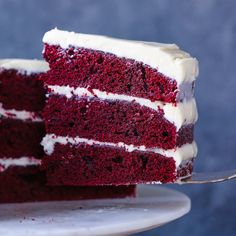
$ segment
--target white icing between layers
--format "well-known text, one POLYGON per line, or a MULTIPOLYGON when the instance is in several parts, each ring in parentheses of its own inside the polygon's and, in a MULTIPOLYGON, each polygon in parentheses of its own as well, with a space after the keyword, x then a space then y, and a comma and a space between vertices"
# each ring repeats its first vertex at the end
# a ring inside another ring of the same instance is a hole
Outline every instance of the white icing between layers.
POLYGON ((6 158, 0 159, 0 172, 4 171, 5 170, 11 166, 24 166, 22 167, 34 165, 39 165, 41 164, 41 160, 37 159, 33 157, 22 157, 18 158, 6 158))
POLYGON ((193 98, 187 101, 179 102, 176 106, 170 103, 164 103, 159 101, 153 102, 148 99, 130 96, 111 93, 101 91, 97 89, 92 89, 92 91, 85 88, 79 88, 81 87, 76 88, 65 86, 49 85, 48 87, 51 93, 65 96, 70 99, 73 95, 77 96, 98 97, 99 99, 118 100, 129 102, 133 101, 141 105, 141 106, 145 106, 158 111, 158 107, 163 109, 165 118, 176 126, 177 130, 178 130, 184 125, 196 123, 198 116, 195 98, 193 98))
POLYGON ((19 59, 4 59, 0 60, 0 70, 3 69, 8 70, 12 69, 16 70, 20 73, 27 74, 27 75, 41 73, 48 71, 49 69, 48 63, 44 62, 46 61, 39 60, 19 59))
POLYGON ((153 152, 168 157, 173 157, 176 163, 176 166, 179 166, 182 161, 190 159, 196 157, 197 153, 197 146, 195 142, 193 142, 190 144, 185 144, 180 147, 178 147, 174 149, 166 150, 159 148, 147 148, 143 145, 144 146, 140 146, 128 145, 122 142, 116 143, 106 142, 102 142, 90 139, 75 137, 75 138, 67 136, 57 136, 54 134, 47 134, 43 139, 41 143, 41 144, 44 148, 45 153, 49 155, 51 155, 54 151, 55 144, 58 143, 64 145, 68 144, 76 145, 80 143, 85 143, 89 145, 97 145, 114 147, 119 148, 124 148, 127 152, 132 152, 136 150, 146 152, 153 152))
POLYGON ((77 47, 81 47, 90 49, 97 50, 113 54, 119 57, 123 57, 141 62, 153 68, 158 69, 159 72, 172 79, 176 80, 178 85, 185 81, 191 82, 195 80, 198 75, 198 62, 196 58, 192 58, 189 54, 179 49, 178 45, 172 44, 163 44, 151 42, 136 41, 128 40, 118 39, 97 35, 84 34, 65 31, 60 30, 56 29, 53 29, 47 32, 46 32, 43 38, 43 42, 52 45, 58 45, 64 49, 65 49, 71 46, 77 47))
POLYGON ((43 121, 41 117, 38 116, 35 112, 31 112, 24 110, 6 109, 4 109, 2 103, 0 103, 0 117, 3 116, 7 118, 23 120, 24 121, 28 120, 34 122, 41 122, 43 121))

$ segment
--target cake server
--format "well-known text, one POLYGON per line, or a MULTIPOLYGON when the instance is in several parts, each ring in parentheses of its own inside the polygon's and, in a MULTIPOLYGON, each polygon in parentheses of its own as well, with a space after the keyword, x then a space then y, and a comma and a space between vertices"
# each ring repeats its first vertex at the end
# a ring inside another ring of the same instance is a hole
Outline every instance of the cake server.
POLYGON ((199 184, 212 183, 216 183, 230 180, 236 178, 236 170, 226 170, 228 171, 204 172, 206 173, 197 172, 193 172, 191 177, 186 178, 181 180, 180 183, 183 184, 199 184))

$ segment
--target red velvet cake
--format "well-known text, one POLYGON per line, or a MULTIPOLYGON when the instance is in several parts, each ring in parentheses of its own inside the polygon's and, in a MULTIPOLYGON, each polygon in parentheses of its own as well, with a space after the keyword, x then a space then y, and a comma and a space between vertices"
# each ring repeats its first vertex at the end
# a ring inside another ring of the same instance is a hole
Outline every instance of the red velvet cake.
POLYGON ((42 81, 38 80, 39 75, 47 71, 48 67, 46 62, 34 60, 10 59, 12 60, 0 60, 0 202, 17 202, 34 201, 57 200, 72 200, 79 199, 125 197, 135 195, 135 186, 105 187, 70 187, 65 186, 53 187, 47 186, 46 176, 44 172, 40 170, 41 160, 43 154, 43 150, 40 143, 45 133, 44 123, 41 116, 42 110, 45 104, 45 89, 42 81))
POLYGON ((45 90, 42 82, 37 79, 40 73, 48 71, 48 67, 46 63, 42 61, 32 60, 10 59, 8 60, 0 60, 0 137, 0 158, 19 158, 23 156, 41 158, 43 154, 43 150, 40 144, 41 139, 45 133, 44 123, 41 116, 41 112, 45 103, 45 90))
POLYGON ((123 40, 101 36, 82 34, 54 29, 44 35, 44 57, 50 66, 50 70, 41 76, 48 88, 48 97, 43 114, 46 126, 46 135, 42 142, 46 155, 43 159, 42 167, 47 173, 47 180, 50 185, 72 185, 76 186, 95 185, 115 185, 145 183, 165 183, 174 182, 191 175, 194 159, 197 153, 197 148, 193 136, 194 125, 197 119, 197 110, 193 92, 195 80, 198 73, 198 65, 197 60, 181 50, 175 45, 123 40))
POLYGON ((32 165, 25 166, 15 165, 11 164, 11 167, 9 167, 0 173, 0 203, 6 203, 44 201, 67 200, 76 200, 93 199, 110 198, 114 198, 135 197, 135 186, 101 186, 95 187, 85 186, 81 187, 77 186, 48 186, 45 173, 40 170, 40 166, 32 162, 32 165))

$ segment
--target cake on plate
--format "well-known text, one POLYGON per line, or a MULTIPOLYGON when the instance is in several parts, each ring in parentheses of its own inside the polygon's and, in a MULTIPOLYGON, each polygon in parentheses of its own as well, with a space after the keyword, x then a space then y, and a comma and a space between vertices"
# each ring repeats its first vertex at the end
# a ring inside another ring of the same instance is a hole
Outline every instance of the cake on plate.
POLYGON ((42 81, 38 80, 39 76, 48 70, 48 66, 46 62, 35 60, 13 59, 0 60, 0 202, 16 202, 33 201, 56 200, 70 200, 95 198, 135 196, 135 186, 105 187, 73 187, 65 186, 53 187, 47 186, 46 174, 40 170, 41 160, 44 153, 40 143, 45 133, 44 121, 41 114, 45 104, 45 89, 42 81))
POLYGON ((197 153, 197 147, 193 137, 194 125, 197 120, 197 110, 193 91, 196 78, 198 74, 198 62, 187 53, 181 50, 175 44, 163 44, 151 42, 132 41, 112 38, 96 35, 82 34, 54 29, 45 33, 43 40, 44 44, 43 54, 51 69, 40 77, 47 86, 48 97, 43 114, 46 126, 46 134, 42 142, 46 155, 43 159, 42 166, 47 173, 47 180, 50 185, 72 185, 76 186, 93 185, 115 185, 145 183, 167 183, 174 182, 191 175, 194 159, 197 153))

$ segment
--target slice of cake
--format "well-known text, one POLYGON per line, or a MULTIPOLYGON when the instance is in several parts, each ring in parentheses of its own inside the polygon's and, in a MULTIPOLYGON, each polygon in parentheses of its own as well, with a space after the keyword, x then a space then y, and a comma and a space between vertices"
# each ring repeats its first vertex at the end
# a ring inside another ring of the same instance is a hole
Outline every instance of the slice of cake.
POLYGON ((42 82, 37 79, 40 73, 48 71, 48 66, 44 61, 17 59, 7 59, 5 60, 0 60, 0 202, 4 202, 21 201, 25 199, 30 199, 32 195, 33 174, 36 170, 39 171, 39 167, 43 153, 42 147, 40 144, 42 138, 45 134, 45 129, 41 114, 43 108, 45 103, 45 90, 42 82))
POLYGON ((48 98, 43 114, 46 125, 46 135, 42 142, 46 155, 43 161, 43 167, 47 172, 47 178, 50 185, 93 185, 151 183, 163 183, 174 182, 191 174, 197 149, 193 136, 194 125, 197 119, 197 110, 193 92, 195 80, 198 74, 198 62, 187 53, 182 51, 175 45, 123 40, 100 36, 74 33, 54 29, 45 34, 43 40, 45 44, 43 54, 51 69, 40 78, 46 83, 48 90, 48 98))
POLYGON ((0 203, 5 202, 42 201, 49 200, 68 200, 111 197, 126 197, 135 195, 135 186, 105 187, 69 187, 65 186, 55 187, 46 186, 46 174, 40 170, 41 160, 43 154, 43 150, 40 143, 45 133, 45 129, 41 114, 45 103, 45 91, 43 82, 38 80, 39 75, 47 71, 48 67, 46 62, 34 60, 11 59, 7 60, 0 60, 0 203))

